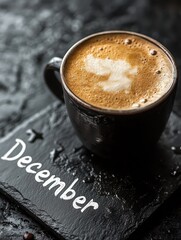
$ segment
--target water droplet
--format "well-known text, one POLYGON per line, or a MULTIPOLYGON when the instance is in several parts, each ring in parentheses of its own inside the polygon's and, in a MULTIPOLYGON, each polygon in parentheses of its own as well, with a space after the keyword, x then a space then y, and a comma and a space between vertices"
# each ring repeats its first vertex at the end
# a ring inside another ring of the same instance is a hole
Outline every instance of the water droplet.
POLYGON ((64 148, 61 144, 57 149, 57 150, 59 153, 63 151, 64 149, 64 148))
POLYGON ((116 194, 115 197, 120 200, 121 200, 119 196, 116 194))
POLYGON ((147 101, 147 99, 143 98, 145 99, 140 99, 140 101, 138 102, 142 103, 146 103, 147 101))
POLYGON ((112 214, 112 210, 109 208, 107 207, 105 208, 108 214, 112 214))
POLYGON ((171 149, 175 154, 181 154, 181 146, 172 146, 171 149))
POLYGON ((50 152, 50 158, 51 162, 53 162, 58 158, 60 153, 64 150, 64 148, 61 144, 58 148, 54 149, 50 152))
POLYGON ((73 148, 73 153, 76 153, 82 150, 82 146, 78 147, 73 148))
POLYGON ((132 104, 132 107, 135 108, 139 108, 141 106, 139 105, 141 104, 136 103, 132 104))
POLYGON ((125 39, 124 43, 125 41, 125 44, 129 44, 128 45, 132 43, 132 40, 130 39, 125 39))
POLYGON ((173 131, 174 134, 181 134, 181 130, 175 129, 173 131))
POLYGON ((89 176, 87 177, 82 181, 85 183, 93 183, 94 181, 94 177, 93 176, 89 176))
POLYGON ((53 149, 50 153, 50 158, 51 162, 54 162, 57 157, 59 156, 59 152, 55 149, 53 149))
POLYGON ((97 144, 98 143, 102 142, 102 139, 98 137, 96 139, 97 144))
POLYGON ((32 143, 36 141, 37 139, 41 139, 42 140, 43 138, 43 134, 34 130, 35 129, 28 129, 26 132, 27 135, 29 135, 28 142, 32 143))
POLYGON ((171 172, 171 175, 174 176, 177 174, 177 171, 173 170, 175 171, 171 172))
POLYGON ((151 49, 150 52, 151 55, 156 55, 157 53, 157 51, 153 49, 151 49))

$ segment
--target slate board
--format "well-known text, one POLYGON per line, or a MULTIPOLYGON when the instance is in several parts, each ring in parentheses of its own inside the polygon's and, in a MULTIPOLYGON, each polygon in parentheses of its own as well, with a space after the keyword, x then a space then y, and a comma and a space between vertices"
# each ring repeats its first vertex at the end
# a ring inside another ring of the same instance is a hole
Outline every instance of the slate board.
MULTIPOLYGON (((181 142, 181 124, 176 115, 172 114, 166 129, 157 147, 149 153, 140 154, 140 156, 135 156, 133 152, 131 157, 122 156, 120 151, 120 156, 107 162, 95 156, 86 150, 76 136, 70 122, 64 105, 56 102, 31 118, 16 129, 4 138, 0 140, 0 158, 11 149, 17 138, 23 140, 26 144, 26 151, 23 156, 27 155, 32 157, 32 163, 38 162, 43 164, 41 170, 48 169, 52 175, 59 177, 65 182, 67 187, 78 177, 78 182, 72 187, 76 192, 76 196, 85 196, 87 202, 92 199, 99 204, 99 208, 95 210, 91 207, 82 212, 81 209, 75 209, 72 205, 72 200, 64 200, 60 199, 60 194, 56 197, 54 196, 55 188, 48 190, 48 187, 42 187, 43 182, 35 182, 35 174, 27 173, 24 168, 17 167, 17 160, 13 161, 7 161, 0 159, 0 190, 15 201, 28 212, 53 232, 58 239, 107 239, 127 239, 147 218, 180 186, 181 180, 180 167, 181 169, 181 155, 177 155, 171 150, 171 146, 175 146, 179 142, 181 142), (33 139, 28 129, 33 129, 40 133, 39 138, 33 139)), ((142 148, 139 153, 143 153, 142 148)))

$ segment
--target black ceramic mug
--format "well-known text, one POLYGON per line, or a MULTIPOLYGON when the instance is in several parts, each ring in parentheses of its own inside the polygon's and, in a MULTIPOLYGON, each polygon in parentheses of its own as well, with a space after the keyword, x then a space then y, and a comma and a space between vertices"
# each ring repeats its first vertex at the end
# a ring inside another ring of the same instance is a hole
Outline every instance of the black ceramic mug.
POLYGON ((167 49, 158 42, 144 35, 136 33, 124 31, 110 31, 108 32, 104 32, 91 35, 81 40, 71 47, 64 57, 63 59, 55 57, 46 65, 44 73, 45 82, 53 93, 60 99, 64 99, 69 116, 76 133, 87 149, 104 158, 110 158, 119 155, 123 152, 128 151, 142 151, 142 149, 148 148, 156 143, 160 137, 164 129, 172 109, 176 90, 177 80, 177 70, 173 58, 167 49), (161 49, 167 56, 173 65, 174 72, 171 86, 167 92, 163 94, 160 98, 153 103, 142 108, 126 110, 118 110, 104 109, 93 106, 76 96, 69 88, 66 83, 66 80, 64 76, 64 67, 67 60, 74 49, 88 39, 103 34, 110 34, 112 33, 129 34, 132 36, 138 36, 149 41, 161 49))

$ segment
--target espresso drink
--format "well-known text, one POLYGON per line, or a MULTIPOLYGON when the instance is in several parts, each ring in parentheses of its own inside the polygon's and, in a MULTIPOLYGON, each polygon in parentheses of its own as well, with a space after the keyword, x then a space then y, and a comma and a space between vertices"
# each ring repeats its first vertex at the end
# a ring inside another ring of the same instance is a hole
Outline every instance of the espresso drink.
POLYGON ((127 110, 145 107, 146 106, 156 101, 166 93, 172 85, 173 79, 173 69, 171 61, 164 51, 152 42, 141 37, 123 33, 109 33, 95 36, 86 40, 73 49, 66 61, 64 71, 65 82, 69 89, 79 98, 90 105, 100 108, 118 110, 127 110))

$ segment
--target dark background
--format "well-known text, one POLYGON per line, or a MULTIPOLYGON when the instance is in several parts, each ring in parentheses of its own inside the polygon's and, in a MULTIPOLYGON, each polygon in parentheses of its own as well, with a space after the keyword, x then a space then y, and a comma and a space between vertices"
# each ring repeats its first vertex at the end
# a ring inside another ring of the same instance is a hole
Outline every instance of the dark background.
MULTIPOLYGON (((0 137, 4 136, 26 119, 56 100, 49 92, 43 82, 43 69, 46 63, 54 56, 62 57, 71 45, 83 37, 92 33, 105 30, 129 30, 139 32, 150 36, 158 40, 170 50, 175 57, 178 68, 181 69, 181 0, 113 0, 109 1, 97 0, 33 0, 29 1, 21 0, 0 0, 0 137)), ((146 224, 138 233, 138 239, 142 240, 172 239, 177 240, 181 239, 181 191, 178 191, 146 224)), ((34 233, 37 239, 53 239, 48 233, 33 220, 25 215, 17 206, 4 197, 0 195, 0 239, 5 240, 20 240, 25 231, 30 231, 34 233)), ((175 103, 173 111, 181 118, 181 84, 179 84, 175 103)))

